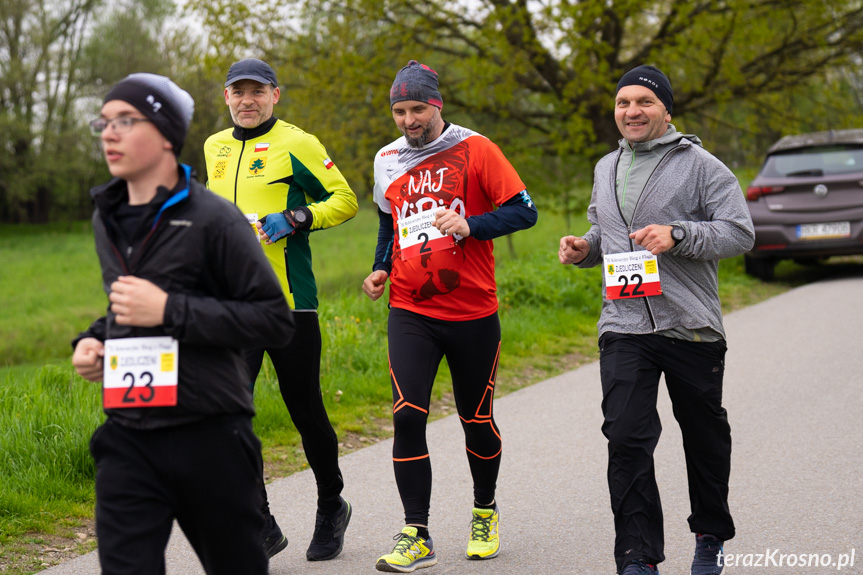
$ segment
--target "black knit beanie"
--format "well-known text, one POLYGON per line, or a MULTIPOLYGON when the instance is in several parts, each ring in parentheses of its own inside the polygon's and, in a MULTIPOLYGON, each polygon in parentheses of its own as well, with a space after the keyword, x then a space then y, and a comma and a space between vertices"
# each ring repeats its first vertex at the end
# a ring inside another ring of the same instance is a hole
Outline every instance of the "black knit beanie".
POLYGON ((673 101, 673 97, 671 85, 667 77, 658 69, 652 66, 646 65, 641 65, 627 72, 623 75, 618 83, 616 92, 619 92, 623 87, 631 85, 638 85, 647 87, 654 92, 659 99, 665 106, 669 114, 672 114, 673 101))
POLYGON ((179 157, 194 111, 194 101, 190 94, 180 88, 167 77, 148 73, 135 73, 128 76, 114 85, 105 97, 103 104, 113 100, 120 100, 129 103, 150 120, 172 145, 174 154, 179 157))

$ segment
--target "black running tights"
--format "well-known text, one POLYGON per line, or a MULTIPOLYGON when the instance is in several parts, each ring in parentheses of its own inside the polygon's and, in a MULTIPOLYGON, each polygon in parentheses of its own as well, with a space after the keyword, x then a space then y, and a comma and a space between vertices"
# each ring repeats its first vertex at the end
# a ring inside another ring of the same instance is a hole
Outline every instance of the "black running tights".
POLYGON ((404 508, 406 524, 428 525, 431 491, 431 465, 425 433, 433 384, 441 359, 445 356, 452 376, 454 398, 465 436, 466 452, 473 481, 474 499, 482 503, 491 503, 494 499, 501 457, 501 436, 493 418, 493 400, 501 340, 498 313, 477 320, 461 321, 438 320, 394 307, 390 312, 388 323, 389 360, 394 406, 393 410, 394 432, 393 456, 395 477, 404 508))

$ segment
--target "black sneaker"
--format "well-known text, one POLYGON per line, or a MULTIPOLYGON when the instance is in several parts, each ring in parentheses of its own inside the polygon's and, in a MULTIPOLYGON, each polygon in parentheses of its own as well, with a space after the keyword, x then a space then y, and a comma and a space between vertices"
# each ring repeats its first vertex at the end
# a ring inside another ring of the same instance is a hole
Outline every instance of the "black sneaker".
POLYGON ((288 544, 288 540, 277 524, 274 517, 271 514, 268 527, 263 538, 263 547, 268 558, 272 557, 286 548, 288 544))
POLYGON ((340 497, 341 505, 340 509, 332 515, 316 514, 316 525, 312 540, 306 555, 308 561, 322 561, 335 558, 342 551, 345 532, 351 518, 352 510, 350 503, 340 497))
POLYGON ((707 534, 696 534, 696 540, 695 551, 691 569, 691 575, 721 575, 724 565, 724 559, 723 542, 711 535, 707 534))

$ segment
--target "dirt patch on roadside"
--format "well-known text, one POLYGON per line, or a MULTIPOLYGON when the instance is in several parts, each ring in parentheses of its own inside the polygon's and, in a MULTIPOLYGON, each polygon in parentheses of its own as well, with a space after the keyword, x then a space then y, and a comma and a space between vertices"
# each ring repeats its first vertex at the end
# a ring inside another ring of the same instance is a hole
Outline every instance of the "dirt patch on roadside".
POLYGON ((22 575, 36 573, 89 552, 96 548, 95 523, 93 519, 79 520, 79 525, 72 527, 64 528, 62 533, 56 534, 35 533, 29 535, 3 552, 0 556, 0 573, 11 575, 22 575))

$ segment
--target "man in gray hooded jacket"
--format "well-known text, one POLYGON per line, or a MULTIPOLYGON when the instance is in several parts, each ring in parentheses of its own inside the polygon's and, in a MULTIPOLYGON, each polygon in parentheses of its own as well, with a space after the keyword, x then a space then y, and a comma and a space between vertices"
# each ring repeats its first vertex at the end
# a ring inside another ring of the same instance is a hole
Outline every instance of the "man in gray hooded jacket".
POLYGON ((598 324, 604 420, 602 430, 608 441, 608 480, 616 533, 614 553, 618 572, 623 575, 658 574, 657 564, 664 560, 663 518, 652 457, 662 429, 656 405, 660 375, 664 374, 674 412, 682 431, 691 502, 690 529, 697 536, 691 575, 718 575, 722 570, 722 545, 736 533, 727 502, 731 446, 730 428, 721 401, 726 346, 718 290, 718 261, 748 251, 754 243, 754 230, 738 180, 726 166, 702 148, 698 137, 680 133, 670 124, 673 100, 670 82, 661 71, 651 66, 640 66, 621 76, 615 100, 615 120, 622 136, 620 147, 597 162, 588 218, 592 226, 583 237, 567 236, 560 239, 559 261, 585 268, 603 264, 603 306, 598 324))

